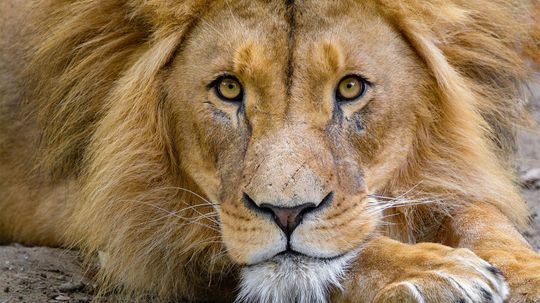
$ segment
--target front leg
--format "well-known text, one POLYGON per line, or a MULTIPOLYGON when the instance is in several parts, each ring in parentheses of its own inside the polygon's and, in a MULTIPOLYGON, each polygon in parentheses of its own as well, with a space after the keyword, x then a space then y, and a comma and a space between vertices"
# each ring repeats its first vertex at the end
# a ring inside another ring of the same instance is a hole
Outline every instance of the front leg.
POLYGON ((521 235, 507 217, 502 214, 499 210, 492 206, 484 204, 480 205, 473 205, 454 215, 448 226, 447 233, 443 235, 446 244, 456 247, 463 247, 471 249, 479 256, 498 267, 504 274, 510 286, 510 302, 514 303, 529 302, 540 302, 540 256, 534 252, 527 242, 521 235))
POLYGON ((344 291, 338 293, 332 298, 332 302, 439 302, 443 303, 466 302, 503 302, 508 294, 508 287, 500 271, 467 249, 456 249, 439 244, 431 243, 424 243, 413 245, 406 244, 383 237, 378 237, 367 244, 353 264, 349 273, 345 280, 344 291))

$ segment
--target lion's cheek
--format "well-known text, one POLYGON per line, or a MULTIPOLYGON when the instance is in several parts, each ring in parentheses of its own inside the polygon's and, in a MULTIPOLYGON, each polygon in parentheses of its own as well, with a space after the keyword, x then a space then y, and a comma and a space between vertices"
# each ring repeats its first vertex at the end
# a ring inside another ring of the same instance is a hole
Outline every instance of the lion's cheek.
POLYGON ((257 263, 271 258, 286 249, 286 239, 283 233, 274 225, 256 217, 250 218, 238 214, 228 212, 222 209, 221 213, 222 235, 224 243, 228 253, 232 260, 239 264, 248 265, 257 263))

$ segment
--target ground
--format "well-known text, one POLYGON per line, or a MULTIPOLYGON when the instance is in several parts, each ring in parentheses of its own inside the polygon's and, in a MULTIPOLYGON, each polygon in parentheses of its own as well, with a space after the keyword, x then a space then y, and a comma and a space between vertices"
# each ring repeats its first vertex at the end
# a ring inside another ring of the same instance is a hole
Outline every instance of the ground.
MULTIPOLYGON (((16 244, 14 245, 0 247, 0 303, 44 302, 53 303, 79 303, 90 302, 93 297, 95 286, 91 281, 91 273, 83 271, 77 252, 59 249, 40 247, 25 247, 16 244)), ((540 127, 537 131, 521 131, 518 137, 518 167, 523 185, 523 192, 531 208, 532 224, 530 229, 524 232, 524 234, 536 250, 540 252, 540 127)), ((540 85, 531 86, 531 91, 536 91, 534 101, 530 106, 532 110, 534 119, 540 124, 540 85)))

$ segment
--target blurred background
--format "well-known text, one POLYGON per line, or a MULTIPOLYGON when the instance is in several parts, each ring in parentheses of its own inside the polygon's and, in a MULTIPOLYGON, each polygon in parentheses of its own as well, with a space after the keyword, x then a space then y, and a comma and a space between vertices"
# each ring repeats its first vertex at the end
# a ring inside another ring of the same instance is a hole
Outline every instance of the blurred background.
POLYGON ((534 119, 536 122, 536 129, 527 131, 523 130, 518 133, 518 146, 517 159, 523 193, 531 208, 532 224, 531 229, 523 233, 537 251, 540 252, 540 160, 540 80, 530 85, 530 90, 533 96, 529 105, 534 119))

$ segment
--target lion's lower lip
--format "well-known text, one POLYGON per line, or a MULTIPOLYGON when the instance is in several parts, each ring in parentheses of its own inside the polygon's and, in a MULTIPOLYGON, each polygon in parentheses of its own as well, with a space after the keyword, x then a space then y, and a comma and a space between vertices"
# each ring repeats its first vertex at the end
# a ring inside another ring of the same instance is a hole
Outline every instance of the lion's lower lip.
POLYGON ((338 259, 344 256, 346 253, 339 254, 331 257, 321 257, 313 256, 302 253, 289 249, 287 249, 273 256, 270 260, 273 260, 281 258, 302 258, 314 260, 325 261, 329 261, 333 260, 338 259))
POLYGON ((247 265, 247 267, 257 266, 265 263, 280 262, 286 260, 292 260, 300 262, 307 261, 315 262, 319 262, 323 263, 332 261, 337 260, 347 255, 349 253, 344 253, 330 257, 323 257, 313 256, 302 253, 292 250, 288 249, 276 254, 270 258, 261 261, 256 263, 247 265))

